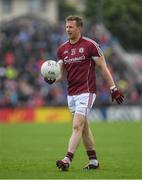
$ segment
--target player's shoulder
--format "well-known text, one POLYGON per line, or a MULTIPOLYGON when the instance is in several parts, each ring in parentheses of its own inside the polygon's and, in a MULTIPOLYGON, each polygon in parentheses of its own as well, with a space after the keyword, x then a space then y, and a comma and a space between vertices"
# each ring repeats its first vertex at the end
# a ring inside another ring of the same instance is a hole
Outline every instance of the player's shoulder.
POLYGON ((69 40, 68 40, 59 45, 58 49, 64 49, 67 44, 68 46, 69 40))
POLYGON ((98 43, 94 40, 90 38, 83 36, 82 39, 88 43, 88 44, 97 46, 98 48, 98 43))

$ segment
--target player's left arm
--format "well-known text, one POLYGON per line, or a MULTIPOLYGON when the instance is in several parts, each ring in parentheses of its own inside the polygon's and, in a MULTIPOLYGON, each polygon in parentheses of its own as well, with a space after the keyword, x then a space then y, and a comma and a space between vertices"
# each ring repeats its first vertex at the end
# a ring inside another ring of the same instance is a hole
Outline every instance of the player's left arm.
POLYGON ((107 66, 104 56, 103 55, 101 56, 95 60, 95 62, 97 66, 100 70, 103 77, 107 83, 110 88, 111 95, 112 97, 112 101, 117 100, 115 101, 119 104, 123 103, 124 99, 124 96, 117 88, 110 72, 107 66))

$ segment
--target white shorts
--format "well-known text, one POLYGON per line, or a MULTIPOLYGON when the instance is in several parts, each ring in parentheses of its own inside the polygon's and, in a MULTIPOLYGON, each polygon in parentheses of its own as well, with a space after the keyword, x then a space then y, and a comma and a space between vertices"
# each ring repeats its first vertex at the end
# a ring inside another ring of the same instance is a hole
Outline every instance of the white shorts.
POLYGON ((77 114, 81 114, 87 117, 87 116, 91 109, 95 100, 96 96, 96 94, 94 93, 82 93, 84 94, 69 96, 69 95, 67 96, 68 104, 69 109, 72 114, 79 113, 77 114))

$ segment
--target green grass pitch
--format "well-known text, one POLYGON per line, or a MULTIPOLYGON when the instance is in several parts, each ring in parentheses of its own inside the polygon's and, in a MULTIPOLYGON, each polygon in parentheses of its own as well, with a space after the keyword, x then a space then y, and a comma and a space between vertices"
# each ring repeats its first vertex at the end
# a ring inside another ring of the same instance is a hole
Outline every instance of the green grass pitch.
POLYGON ((82 142, 78 148, 76 153, 72 164, 68 172, 62 172, 56 168, 55 163, 56 160, 61 158, 65 155, 67 148, 68 140, 70 136, 71 132, 71 123, 63 124, 56 123, 48 124, 14 124, 10 125, 6 124, 0 124, 0 179, 142 179, 142 122, 123 122, 107 123, 92 123, 91 128, 96 139, 96 146, 99 162, 100 160, 100 169, 96 170, 86 171, 82 170, 83 166, 87 163, 87 158, 86 153, 83 147, 82 142))

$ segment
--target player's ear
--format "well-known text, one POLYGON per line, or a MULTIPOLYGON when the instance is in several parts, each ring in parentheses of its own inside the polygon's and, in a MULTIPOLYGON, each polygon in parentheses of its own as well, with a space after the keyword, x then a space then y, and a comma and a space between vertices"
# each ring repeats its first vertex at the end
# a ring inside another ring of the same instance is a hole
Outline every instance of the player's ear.
POLYGON ((78 26, 79 31, 81 32, 82 31, 82 27, 80 26, 78 26))

